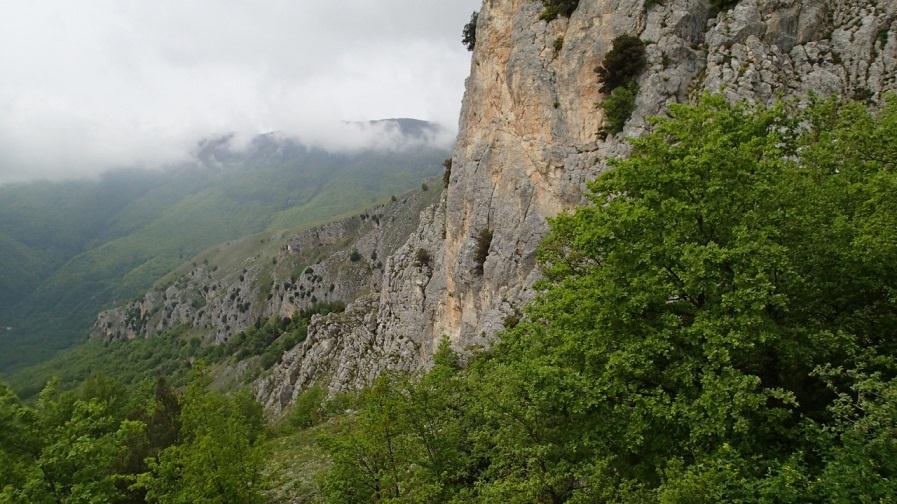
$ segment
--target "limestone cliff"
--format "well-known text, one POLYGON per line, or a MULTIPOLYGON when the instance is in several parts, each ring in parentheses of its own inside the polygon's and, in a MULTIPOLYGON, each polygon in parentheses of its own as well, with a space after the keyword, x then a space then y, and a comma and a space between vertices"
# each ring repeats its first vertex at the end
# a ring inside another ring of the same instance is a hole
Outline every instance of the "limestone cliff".
POLYGON ((470 350, 488 345, 505 320, 532 296, 531 286, 538 277, 534 251, 547 228, 546 218, 581 203, 584 183, 605 168, 608 157, 626 154, 625 138, 645 131, 646 117, 661 113, 669 103, 687 101, 704 91, 721 92, 732 99, 768 102, 779 96, 842 95, 874 100, 897 86, 897 0, 743 0, 726 12, 714 12, 706 0, 667 0, 647 8, 644 0, 582 0, 572 16, 548 22, 538 20, 542 5, 538 0, 485 0, 478 18, 477 39, 462 109, 450 182, 441 200, 421 213, 419 225, 393 254, 385 258, 379 288, 351 304, 346 312, 313 319, 307 340, 286 354, 270 376, 256 383, 257 396, 276 413, 309 384, 321 380, 333 391, 363 385, 385 368, 413 369, 425 366, 438 341, 446 335, 457 349, 470 350), (623 34, 636 35, 647 43, 648 68, 640 75, 636 109, 622 134, 601 139, 602 113, 596 106, 603 98, 595 71, 617 36, 623 34), (493 232, 484 264, 477 264, 478 237, 484 228, 493 232), (420 248, 428 252, 429 265, 416 260, 420 248))

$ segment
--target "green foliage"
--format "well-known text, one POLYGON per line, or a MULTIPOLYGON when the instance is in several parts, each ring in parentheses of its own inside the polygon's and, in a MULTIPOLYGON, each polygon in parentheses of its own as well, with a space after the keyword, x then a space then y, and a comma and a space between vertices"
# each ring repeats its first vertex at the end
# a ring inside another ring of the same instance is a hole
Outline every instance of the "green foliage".
POLYGON ((358 262, 362 258, 360 253, 355 249, 353 249, 350 254, 349 258, 351 262, 358 262))
POLYGON ((179 327, 148 338, 140 338, 130 341, 116 341, 107 343, 93 340, 61 353, 47 361, 19 372, 9 377, 9 384, 24 398, 33 398, 51 378, 57 378, 62 389, 71 389, 95 374, 109 376, 129 386, 138 384, 148 378, 163 376, 175 387, 186 383, 191 359, 208 356, 212 349, 193 343, 197 337, 185 327, 179 327))
POLYGON ((602 84, 602 92, 608 95, 598 104, 604 114, 604 124, 602 132, 606 135, 621 133, 634 110, 639 87, 635 80, 644 69, 647 63, 644 44, 638 37, 627 35, 621 35, 614 39, 612 48, 607 54, 602 65, 596 69, 602 84))
POLYGON ((718 11, 722 11, 730 9, 734 7, 740 0, 710 0, 710 3, 713 8, 718 11))
POLYGON ((325 417, 324 402, 326 398, 326 390, 321 386, 316 384, 303 391, 296 399, 288 415, 288 422, 291 427, 296 428, 306 428, 311 427, 319 423, 325 417))
POLYGON ((897 171, 897 98, 873 113, 858 103, 820 102, 803 111, 785 105, 768 109, 728 105, 722 98, 706 97, 696 106, 673 105, 668 118, 658 120, 652 133, 633 141, 633 153, 591 184, 590 205, 554 218, 539 255, 545 277, 523 320, 503 334, 498 347, 461 369, 443 346, 431 371, 421 377, 387 373, 374 383, 348 426, 325 442, 334 463, 321 480, 326 498, 335 502, 888 502, 897 490, 897 350, 891 337, 897 325, 897 171))
POLYGON ((632 81, 643 71, 647 64, 645 53, 645 44, 636 36, 625 34, 617 37, 613 40, 611 49, 605 56, 603 63, 595 69, 602 84, 602 92, 606 94, 611 92, 615 89, 632 81))
POLYGON ((563 47, 564 42, 564 38, 563 36, 558 36, 554 41, 553 43, 553 47, 555 51, 556 52, 560 52, 563 47))
POLYGON ((208 390, 209 379, 199 370, 184 394, 178 397, 163 378, 129 387, 114 380, 96 375, 67 391, 60 390, 56 382, 48 383, 33 406, 23 404, 4 383, 0 385, 0 503, 41 502, 97 502, 110 503, 167 502, 259 502, 262 433, 264 425, 261 407, 246 392, 228 396, 208 390))
POLYGON ((141 455, 150 454, 159 449, 158 438, 148 438, 147 431, 158 429, 158 421, 146 414, 148 406, 146 393, 131 394, 119 383, 95 376, 73 391, 61 392, 54 382, 45 387, 34 407, 21 404, 5 385, 0 385, 0 431, 5 435, 0 446, 0 460, 5 461, 0 470, 0 502, 129 502, 140 499, 140 492, 129 488, 130 483, 143 466, 141 455))
POLYGON ((205 354, 213 361, 219 361, 228 358, 241 360, 260 355, 260 364, 263 369, 268 369, 278 362, 283 354, 305 340, 307 333, 308 323, 313 315, 322 315, 333 312, 342 312, 346 306, 340 302, 317 302, 309 308, 302 310, 291 318, 272 318, 266 321, 239 333, 225 344, 208 350, 205 354))
POLYGON ((418 267, 429 267, 431 262, 431 257, 428 251, 423 248, 419 248, 415 255, 415 261, 418 267))
POLYGON ((542 0, 543 10, 540 15, 540 20, 551 21, 559 16, 568 17, 575 11, 578 6, 579 0, 542 0))
POLYGON ((493 231, 487 228, 481 230, 477 237, 474 258, 475 265, 474 269, 478 274, 482 274, 484 264, 488 256, 493 236, 493 231))
POLYGON ((466 47, 469 52, 474 50, 476 42, 476 32, 478 16, 478 11, 473 11, 470 18, 463 28, 462 33, 462 44, 466 47))
POLYGON ((403 374, 386 374, 380 377, 362 398, 362 407, 346 430, 324 439, 323 443, 332 456, 333 465, 323 476, 321 485, 327 502, 372 502, 396 500, 406 502, 444 502, 465 488, 472 481, 468 478, 475 470, 477 459, 470 455, 470 442, 465 437, 465 429, 474 429, 459 415, 467 407, 469 399, 464 382, 460 379, 456 356, 444 341, 436 356, 434 368, 420 381, 403 374))
POLYGON ((148 460, 149 470, 138 477, 135 487, 146 490, 146 502, 239 502, 244 503, 261 502, 261 475, 262 455, 259 449, 264 424, 261 407, 245 393, 229 396, 208 390, 208 379, 200 372, 190 385, 182 398, 182 411, 180 416, 182 441, 163 450, 157 458, 148 460))
POLYGON ((604 125, 602 129, 604 134, 616 134, 622 132, 626 123, 630 118, 635 108, 635 102, 640 87, 635 82, 631 82, 622 86, 616 88, 599 104, 604 114, 604 125))
POLYGON ((452 164, 452 159, 447 157, 442 164, 444 168, 443 177, 443 188, 447 188, 449 184, 451 176, 452 164))

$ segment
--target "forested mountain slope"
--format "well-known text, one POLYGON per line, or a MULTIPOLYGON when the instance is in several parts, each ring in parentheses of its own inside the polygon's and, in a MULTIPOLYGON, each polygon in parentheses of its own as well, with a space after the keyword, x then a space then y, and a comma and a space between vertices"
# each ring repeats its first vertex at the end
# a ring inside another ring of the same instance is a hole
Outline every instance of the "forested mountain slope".
POLYGON ((334 152, 309 147, 275 134, 259 136, 244 148, 233 147, 229 136, 201 142, 191 162, 158 170, 120 170, 102 175, 97 181, 41 182, 0 187, 0 251, 3 263, 0 281, 0 371, 39 361, 83 338, 101 308, 134 298, 171 270, 209 246, 266 230, 290 229, 318 224, 362 209, 394 194, 419 186, 425 178, 439 173, 446 151, 429 143, 437 126, 422 121, 392 120, 407 145, 390 148, 334 152))

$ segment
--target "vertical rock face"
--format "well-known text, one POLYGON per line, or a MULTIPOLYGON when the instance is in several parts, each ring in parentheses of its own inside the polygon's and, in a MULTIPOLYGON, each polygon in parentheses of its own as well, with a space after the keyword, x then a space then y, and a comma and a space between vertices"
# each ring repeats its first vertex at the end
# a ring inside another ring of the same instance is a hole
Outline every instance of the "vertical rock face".
POLYGON ((419 227, 387 261, 379 294, 359 301, 345 313, 314 319, 308 339, 290 352, 271 376, 257 383, 257 396, 276 412, 292 401, 302 389, 319 380, 333 391, 364 385, 385 368, 413 369, 425 366, 440 338, 448 337, 456 348, 466 352, 487 346, 505 319, 532 297, 531 285, 539 276, 534 253, 547 228, 546 219, 581 203, 584 183, 604 169, 607 158, 626 154, 625 138, 645 131, 646 117, 661 113, 669 103, 689 101, 703 91, 722 92, 733 100, 772 101, 778 96, 803 98, 811 94, 835 94, 875 100, 894 88, 897 75, 897 0, 743 0, 727 12, 713 12, 705 0, 668 0, 646 10, 643 0, 582 0, 571 17, 548 22, 539 20, 541 2, 534 0, 486 0, 479 14, 476 45, 467 82, 450 182, 441 202, 422 212, 419 227), (640 90, 633 115, 620 135, 601 138, 600 84, 594 71, 619 35, 633 34, 645 41, 649 66, 638 79, 640 90), (483 265, 478 262, 478 237, 485 228, 494 233, 483 265), (416 260, 421 248, 431 257, 427 266, 416 260))

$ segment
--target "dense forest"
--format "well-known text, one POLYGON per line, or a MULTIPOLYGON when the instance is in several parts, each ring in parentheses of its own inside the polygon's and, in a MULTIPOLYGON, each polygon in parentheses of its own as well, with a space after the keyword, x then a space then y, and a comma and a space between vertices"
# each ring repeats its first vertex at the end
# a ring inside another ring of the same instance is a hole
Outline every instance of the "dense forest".
POLYGON ((178 388, 152 375, 125 387, 114 377, 95 376, 66 391, 51 381, 33 403, 23 403, 6 387, 0 393, 0 502, 523 502, 890 502, 897 493, 897 149, 897 97, 875 109, 857 101, 816 100, 803 108, 788 102, 769 107, 730 104, 720 97, 706 96, 695 105, 674 105, 643 137, 631 140, 632 153, 590 184, 589 204, 553 219, 539 254, 543 276, 537 297, 511 321, 491 351, 460 357, 444 342, 426 374, 385 373, 363 391, 331 395, 317 386, 307 390, 284 418, 269 420, 246 392, 227 394, 212 390, 201 359, 193 360, 190 383, 178 388), (291 456, 293 470, 279 465, 291 456))

